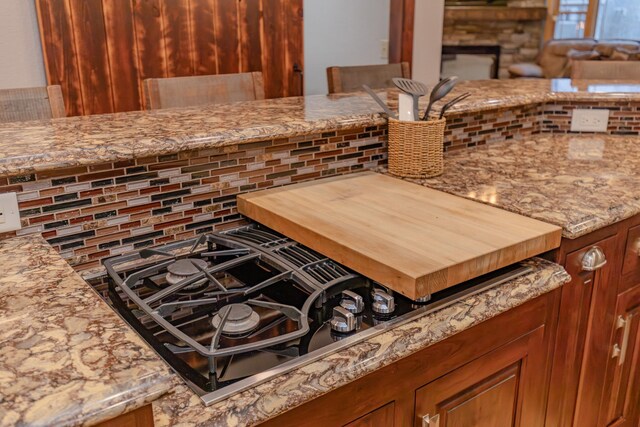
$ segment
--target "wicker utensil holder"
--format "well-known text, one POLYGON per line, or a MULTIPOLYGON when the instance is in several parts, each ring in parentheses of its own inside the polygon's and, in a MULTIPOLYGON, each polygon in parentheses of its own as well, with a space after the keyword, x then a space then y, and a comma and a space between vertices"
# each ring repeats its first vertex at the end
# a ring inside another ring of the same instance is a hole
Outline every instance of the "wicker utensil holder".
POLYGON ((388 148, 389 152, 388 159, 390 173, 397 176, 411 178, 426 178, 440 175, 443 171, 443 151, 444 131, 446 123, 446 119, 423 121, 400 121, 389 117, 388 132, 388 148))

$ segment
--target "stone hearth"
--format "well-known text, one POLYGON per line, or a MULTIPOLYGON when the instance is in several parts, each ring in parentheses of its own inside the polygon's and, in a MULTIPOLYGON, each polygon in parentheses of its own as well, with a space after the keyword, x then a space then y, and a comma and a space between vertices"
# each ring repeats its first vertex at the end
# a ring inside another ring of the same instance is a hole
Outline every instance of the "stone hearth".
POLYGON ((490 46, 498 44, 501 48, 499 78, 508 78, 508 68, 512 63, 529 62, 534 62, 539 52, 543 39, 543 34, 546 11, 543 0, 512 0, 506 7, 484 7, 480 6, 462 7, 445 7, 445 15, 443 37, 443 45, 479 46, 485 45, 490 46))

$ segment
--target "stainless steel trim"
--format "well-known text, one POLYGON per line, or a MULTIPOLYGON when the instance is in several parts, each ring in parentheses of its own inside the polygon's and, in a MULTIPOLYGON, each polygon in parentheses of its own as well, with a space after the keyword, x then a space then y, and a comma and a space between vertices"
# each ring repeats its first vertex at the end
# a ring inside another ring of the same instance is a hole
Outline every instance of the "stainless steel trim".
POLYGON ((323 358, 344 348, 349 347, 421 317, 452 305, 461 300, 485 291, 533 271, 532 267, 524 265, 513 271, 500 275, 419 309, 375 326, 343 339, 313 352, 297 358, 269 370, 244 379, 215 391, 199 396, 203 402, 207 406, 223 400, 233 395, 261 384, 271 379, 323 358))
POLYGON ((604 253, 600 247, 594 246, 587 251, 583 257, 581 262, 583 271, 588 271, 590 272, 595 271, 603 267, 607 262, 606 257, 604 253))

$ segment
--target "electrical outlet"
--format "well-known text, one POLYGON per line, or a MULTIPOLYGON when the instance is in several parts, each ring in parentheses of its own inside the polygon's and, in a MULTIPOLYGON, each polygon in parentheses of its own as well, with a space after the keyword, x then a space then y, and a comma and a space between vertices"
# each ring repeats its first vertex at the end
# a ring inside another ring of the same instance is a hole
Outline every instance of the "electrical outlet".
POLYGON ((389 41, 386 39, 384 39, 380 41, 380 59, 388 59, 389 55, 389 41))
POLYGON ((571 131, 576 132, 606 132, 608 127, 609 115, 609 109, 574 109, 572 114, 571 125, 571 131))
POLYGON ((18 207, 17 194, 15 193, 2 193, 0 196, 0 233, 8 232, 18 230, 21 228, 20 216, 18 207))

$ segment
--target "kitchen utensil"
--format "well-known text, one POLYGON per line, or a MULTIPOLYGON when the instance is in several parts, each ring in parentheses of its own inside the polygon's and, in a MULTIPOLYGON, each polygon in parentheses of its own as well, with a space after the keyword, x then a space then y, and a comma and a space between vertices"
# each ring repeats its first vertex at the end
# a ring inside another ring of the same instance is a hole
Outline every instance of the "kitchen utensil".
POLYGON ((392 78, 392 81, 399 89, 413 97, 413 114, 415 119, 419 119, 419 98, 426 95, 428 90, 426 86, 421 82, 409 79, 401 78, 392 78))
POLYGON ((398 94, 398 112, 399 120, 404 121, 414 121, 417 119, 414 113, 413 97, 406 93, 402 92, 398 94))
POLYGON ((458 77, 456 76, 452 76, 442 80, 435 86, 431 92, 429 103, 422 120, 428 120, 430 111, 434 103, 443 98, 450 92, 457 83, 458 77))
POLYGON ((368 85, 363 85, 364 90, 381 106, 386 114, 390 117, 396 119, 398 118, 396 114, 392 112, 384 101, 376 94, 373 91, 368 85))
POLYGON ((446 111, 456 104, 463 100, 467 98, 471 95, 469 92, 463 94, 458 96, 445 104, 442 108, 438 119, 442 119, 446 111))

